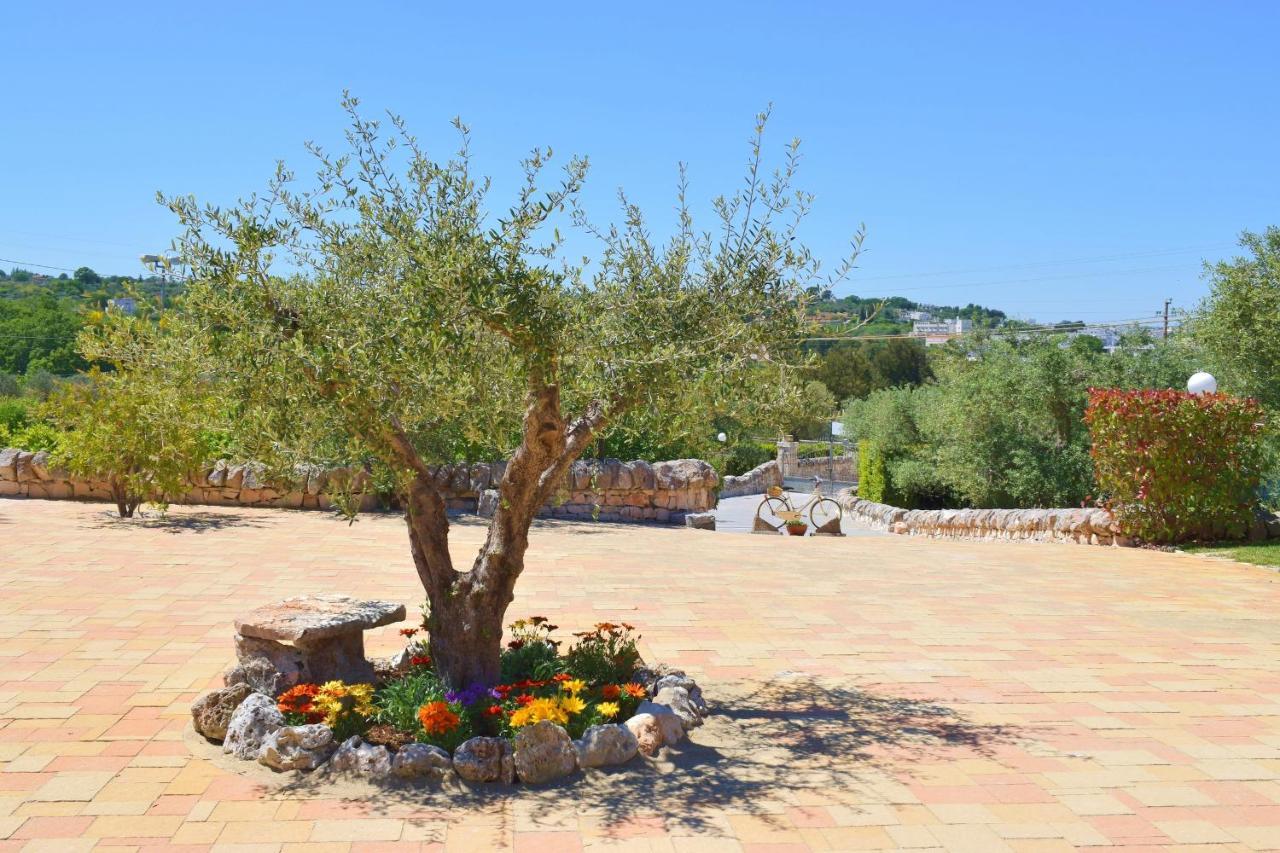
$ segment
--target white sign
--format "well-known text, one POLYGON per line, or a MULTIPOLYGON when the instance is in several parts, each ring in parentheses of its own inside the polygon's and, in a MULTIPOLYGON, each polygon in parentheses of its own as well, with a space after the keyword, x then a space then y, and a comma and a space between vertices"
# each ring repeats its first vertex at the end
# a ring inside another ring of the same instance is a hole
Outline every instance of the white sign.
POLYGON ((834 420, 831 424, 831 434, 834 436, 843 436, 845 433, 843 423, 834 420))

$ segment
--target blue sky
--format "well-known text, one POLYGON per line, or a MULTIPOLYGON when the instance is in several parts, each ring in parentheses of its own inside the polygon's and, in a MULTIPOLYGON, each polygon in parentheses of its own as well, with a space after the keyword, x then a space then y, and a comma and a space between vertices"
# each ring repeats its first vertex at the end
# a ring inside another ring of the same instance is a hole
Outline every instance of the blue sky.
POLYGON ((661 227, 669 222, 677 161, 688 162, 694 200, 732 190, 740 179, 754 113, 772 101, 771 152, 795 135, 804 139, 803 185, 818 196, 805 238, 818 255, 835 262, 860 221, 867 225, 866 252, 840 293, 893 294, 946 305, 979 302, 1034 320, 1118 320, 1155 314, 1166 297, 1191 308, 1205 292, 1199 261, 1233 254, 1237 232, 1280 223, 1280 169, 1277 165, 1280 4, 1273 2, 922 3, 439 4, 423 3, 15 3, 5 11, 4 129, 0 139, 0 258, 110 272, 138 272, 137 254, 164 248, 175 232, 171 214, 153 201, 157 189, 224 203, 262 187, 277 158, 305 167, 304 141, 336 142, 344 123, 336 102, 348 87, 373 111, 394 108, 433 151, 449 151, 454 114, 472 124, 477 165, 495 177, 494 201, 504 201, 519 176, 516 160, 535 144, 592 157, 586 201, 597 220, 612 217, 615 188, 625 187, 661 227))

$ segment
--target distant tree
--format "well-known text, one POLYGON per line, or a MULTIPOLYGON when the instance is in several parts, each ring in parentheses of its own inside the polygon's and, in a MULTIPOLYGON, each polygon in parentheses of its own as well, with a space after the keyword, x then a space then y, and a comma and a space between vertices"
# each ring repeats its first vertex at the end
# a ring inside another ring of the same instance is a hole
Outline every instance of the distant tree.
POLYGON ((1105 352, 1104 342, 1099 338, 1095 336, 1082 334, 1072 338, 1070 345, 1073 349, 1083 352, 1098 354, 1105 352))
POLYGON ((885 342, 875 350, 870 358, 878 380, 879 387, 891 387, 901 385, 919 385, 930 377, 930 369, 924 342, 917 339, 892 339, 885 342))
POLYGON ((1261 234, 1243 232, 1239 244, 1248 251, 1248 255, 1204 266, 1211 291, 1194 323, 1194 336, 1202 343, 1211 362, 1218 367, 1223 389, 1242 395, 1253 396, 1272 409, 1280 407, 1280 255, 1280 227, 1270 226, 1261 234))
POLYGON ((813 373, 814 377, 823 383, 834 398, 839 401, 863 397, 879 386, 877 373, 866 353, 863 345, 856 343, 842 343, 826 352, 818 362, 813 373))
POLYGON ((10 276, 11 279, 16 282, 23 283, 30 282, 33 277, 33 273, 26 269, 16 268, 11 271, 10 276))
POLYGON ((74 279, 84 287, 94 286, 98 284, 102 281, 101 276, 92 269, 86 266, 82 266, 74 271, 74 279))

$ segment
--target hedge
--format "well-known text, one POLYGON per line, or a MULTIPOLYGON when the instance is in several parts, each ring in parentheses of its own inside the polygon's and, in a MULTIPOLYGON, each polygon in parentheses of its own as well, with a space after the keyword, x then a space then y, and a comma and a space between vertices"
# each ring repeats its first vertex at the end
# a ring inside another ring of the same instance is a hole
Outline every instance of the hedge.
POLYGON ((887 487, 886 466, 883 454, 878 444, 869 440, 863 440, 858 443, 859 463, 859 479, 857 489, 858 496, 873 502, 881 503, 885 502, 887 487))
POLYGON ((1091 431, 1095 477, 1103 504, 1111 510, 1126 534, 1151 543, 1240 538, 1249 531, 1261 477, 1266 416, 1257 401, 1220 394, 1193 395, 1179 391, 1125 391, 1114 389, 1090 389, 1085 419, 1091 431))

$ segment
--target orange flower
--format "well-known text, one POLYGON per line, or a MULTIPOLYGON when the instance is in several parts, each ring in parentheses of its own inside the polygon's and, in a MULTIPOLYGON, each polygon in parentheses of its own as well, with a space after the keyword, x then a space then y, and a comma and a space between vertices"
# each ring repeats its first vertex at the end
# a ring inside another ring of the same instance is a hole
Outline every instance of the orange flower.
POLYGON ((440 735, 447 734, 459 725, 459 717, 449 707, 448 703, 441 701, 435 701, 423 705, 419 710, 418 717, 425 731, 430 735, 440 735))
POLYGON ((573 676, 569 674, 565 673, 559 673, 553 676, 552 680, 556 682, 564 682, 570 680, 573 676))
POLYGON ((612 701, 618 698, 621 694, 621 688, 615 684, 606 684, 601 689, 601 694, 604 699, 612 701))
POLYGON ((399 631, 400 635, 407 637, 412 637, 418 633, 418 629, 414 628, 406 628, 399 631))
POLYGON ((295 686, 287 691, 278 698, 277 707, 283 713, 294 713, 306 715, 308 722, 315 722, 322 718, 323 714, 317 711, 313 704, 314 699, 318 693, 320 688, 314 684, 303 683, 295 686))
POLYGON ((646 698, 646 691, 642 685, 632 682, 623 686, 623 688, 628 695, 633 698, 643 699, 646 698))

